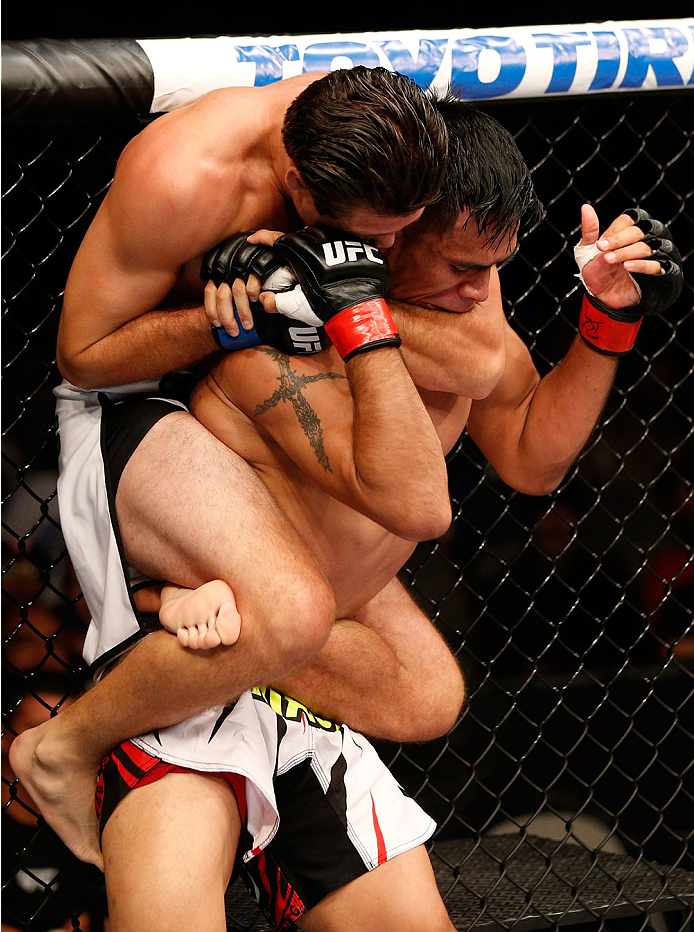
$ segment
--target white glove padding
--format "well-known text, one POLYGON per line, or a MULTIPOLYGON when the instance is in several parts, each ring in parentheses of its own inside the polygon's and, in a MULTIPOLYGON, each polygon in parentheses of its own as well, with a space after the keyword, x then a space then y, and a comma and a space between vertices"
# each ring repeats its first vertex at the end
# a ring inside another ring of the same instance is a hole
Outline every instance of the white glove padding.
POLYGON ((283 315, 316 327, 324 327, 324 322, 314 313, 303 292, 301 285, 297 284, 297 280, 292 270, 287 267, 280 267, 269 275, 262 283, 262 290, 275 292, 277 310, 283 315))
MULTIPOLYGON (((582 271, 585 265, 589 262, 596 256, 602 254, 596 243, 585 245, 578 244, 574 248, 574 257, 579 270, 575 277, 580 279, 589 295, 594 295, 586 284, 582 271)), ((640 296, 641 296, 641 289, 639 285, 632 276, 630 276, 640 296)))
MULTIPOLYGON (((584 266, 596 256, 601 254, 596 242, 588 245, 583 245, 579 244, 574 247, 574 257, 578 267, 579 271, 577 275, 583 282, 582 271, 584 266)), ((270 278, 274 277, 271 274, 270 278)))

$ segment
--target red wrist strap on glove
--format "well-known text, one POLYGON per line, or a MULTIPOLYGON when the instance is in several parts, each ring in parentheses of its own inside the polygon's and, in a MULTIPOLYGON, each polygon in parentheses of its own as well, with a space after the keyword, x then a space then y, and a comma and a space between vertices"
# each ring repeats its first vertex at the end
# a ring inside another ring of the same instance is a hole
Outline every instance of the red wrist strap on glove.
POLYGON ((357 353, 375 349, 381 346, 401 346, 401 341, 386 302, 379 297, 342 310, 325 324, 325 330, 343 359, 347 360, 357 353))
POLYGON ((579 332, 584 340, 592 347, 598 351, 608 355, 620 356, 626 354, 633 348, 642 320, 632 321, 621 321, 613 318, 592 303, 588 294, 584 294, 579 319, 579 332))

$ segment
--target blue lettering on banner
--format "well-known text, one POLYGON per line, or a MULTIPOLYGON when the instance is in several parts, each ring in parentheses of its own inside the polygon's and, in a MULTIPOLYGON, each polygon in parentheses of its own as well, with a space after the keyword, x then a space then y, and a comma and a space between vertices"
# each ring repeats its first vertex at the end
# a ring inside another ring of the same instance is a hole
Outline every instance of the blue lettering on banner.
POLYGON ((450 85, 462 99, 498 98, 511 95, 527 82, 529 94, 556 94, 592 91, 641 89, 648 81, 648 89, 694 86, 694 73, 691 69, 694 28, 690 22, 667 21, 641 25, 622 23, 578 26, 574 29, 546 27, 543 31, 498 29, 498 34, 461 34, 461 30, 447 30, 430 36, 410 33, 368 36, 328 36, 282 37, 281 44, 274 45, 267 39, 249 40, 249 44, 235 47, 236 61, 255 65, 254 86, 264 86, 284 79, 285 74, 327 72, 340 65, 374 68, 382 64, 409 77, 425 90, 433 85, 450 85), (551 78, 545 80, 548 69, 548 48, 552 54, 551 78), (595 71, 591 78, 585 66, 594 61, 595 71), (590 51, 578 52, 587 45, 590 51), (540 74, 543 86, 537 86, 540 74))
POLYGON ((621 61, 621 55, 619 42, 614 32, 609 31, 597 32, 593 33, 598 48, 598 61, 595 75, 588 90, 598 90, 612 87, 617 77, 621 61))
POLYGON ((551 80, 546 90, 550 93, 557 93, 569 91, 576 74, 577 55, 576 48, 580 45, 590 45, 590 39, 584 31, 574 33, 540 34, 532 34, 538 48, 551 47, 553 51, 553 72, 551 80))
POLYGON ((503 36, 474 36, 454 41, 452 48, 451 83, 462 98, 475 99, 500 96, 511 93, 521 82, 526 72, 527 60, 525 49, 512 38, 503 36), (478 75, 479 56, 483 50, 492 50, 500 56, 501 67, 497 78, 490 82, 482 82, 478 75))
POLYGON ((626 28, 623 31, 628 44, 628 54, 627 69, 621 84, 622 87, 637 88, 642 86, 650 66, 653 70, 658 87, 683 86, 683 80, 677 67, 672 59, 683 55, 687 52, 688 44, 685 36, 680 30, 670 27, 626 28), (652 39, 661 41, 657 44, 664 47, 657 51, 653 51, 652 39))
POLYGON ((272 46, 262 45, 242 47, 236 46, 237 60, 243 62, 254 62, 256 66, 254 86, 263 86, 283 79, 283 63, 287 61, 299 61, 299 55, 298 46, 292 45, 272 46))
POLYGON ((377 43, 385 54, 395 70, 411 78, 416 84, 425 89, 429 87, 433 82, 441 65, 448 43, 447 39, 420 39, 416 61, 400 40, 390 40, 377 43))
POLYGON ((366 44, 345 41, 341 42, 334 42, 316 43, 307 47, 304 53, 304 72, 324 71, 328 72, 332 70, 333 60, 337 57, 348 57, 354 65, 363 65, 370 68, 378 67, 381 63, 376 52, 366 44))

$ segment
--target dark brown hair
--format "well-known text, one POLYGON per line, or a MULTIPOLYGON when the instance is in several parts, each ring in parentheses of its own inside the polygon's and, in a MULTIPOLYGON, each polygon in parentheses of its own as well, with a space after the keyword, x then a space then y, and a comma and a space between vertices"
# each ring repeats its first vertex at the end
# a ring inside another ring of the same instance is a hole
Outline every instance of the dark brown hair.
POLYGON ((431 203, 438 194, 446 165, 447 134, 444 122, 430 98, 411 79, 380 67, 371 69, 358 66, 333 72, 309 85, 290 106, 286 114, 282 130, 284 145, 314 200, 319 213, 338 218, 356 206, 367 206, 384 215, 403 216, 431 203))
POLYGON ((434 103, 446 122, 449 139, 449 154, 448 167, 439 197, 425 212, 419 223, 445 230, 453 228, 462 212, 469 211, 471 219, 476 221, 480 233, 493 245, 542 219, 544 211, 535 191, 530 172, 512 134, 493 116, 449 93, 434 103))

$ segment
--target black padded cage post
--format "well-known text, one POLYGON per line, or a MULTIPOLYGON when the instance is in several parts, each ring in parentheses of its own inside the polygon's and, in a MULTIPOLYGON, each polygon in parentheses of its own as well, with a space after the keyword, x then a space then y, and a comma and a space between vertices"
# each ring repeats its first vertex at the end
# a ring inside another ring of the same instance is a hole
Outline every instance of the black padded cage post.
MULTIPOLYGON (((465 436, 448 459, 455 521, 444 539, 420 546, 401 575, 457 653, 468 683, 468 697, 460 721, 446 738, 424 745, 379 747, 401 782, 439 822, 430 851, 441 889, 456 928, 531 929, 590 923, 592 927, 684 932, 691 924, 694 895, 694 740, 693 515, 693 290, 686 271, 694 249, 692 95, 682 88, 477 101, 512 131, 531 169, 547 218, 523 237, 519 257, 501 273, 507 314, 530 348, 542 375, 561 359, 575 333, 580 293, 571 249, 578 238, 581 203, 593 203, 604 221, 637 203, 668 224, 685 258, 685 292, 665 316, 645 322, 634 351, 620 362, 616 383, 595 433, 559 490, 535 499, 505 487, 465 436)), ((52 389, 59 381, 54 347, 62 294, 71 259, 112 178, 119 152, 151 114, 154 84, 146 55, 136 42, 55 42, 3 43, 3 647, 3 924, 25 931, 102 928, 106 911, 102 875, 73 858, 37 816, 6 761, 13 735, 57 712, 84 683, 79 653, 88 618, 62 541, 56 493, 56 449, 52 389)), ((266 923, 242 892, 233 886, 228 896, 229 929, 263 929, 266 923)))

